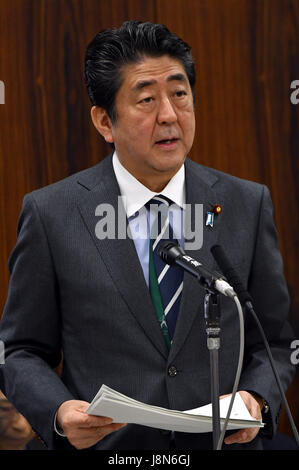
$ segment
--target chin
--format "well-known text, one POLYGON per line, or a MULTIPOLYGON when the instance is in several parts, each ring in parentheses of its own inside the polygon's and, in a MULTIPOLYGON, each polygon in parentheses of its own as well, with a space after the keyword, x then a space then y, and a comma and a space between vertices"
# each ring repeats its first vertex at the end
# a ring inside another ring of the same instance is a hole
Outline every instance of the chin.
POLYGON ((163 158, 160 158, 158 164, 156 165, 156 169, 160 171, 167 172, 174 172, 178 171, 184 162, 185 161, 185 157, 175 158, 167 156, 163 158))

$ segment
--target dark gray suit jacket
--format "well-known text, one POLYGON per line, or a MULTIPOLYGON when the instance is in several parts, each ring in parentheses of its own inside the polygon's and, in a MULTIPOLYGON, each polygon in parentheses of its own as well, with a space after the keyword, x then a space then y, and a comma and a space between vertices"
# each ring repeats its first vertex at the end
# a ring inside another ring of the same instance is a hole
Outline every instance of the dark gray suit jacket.
MULTIPOLYGON (((6 362, 2 369, 4 391, 8 398, 27 419, 49 448, 72 448, 66 438, 59 437, 53 430, 54 416, 60 404, 66 400, 79 399, 90 402, 103 383, 138 400, 151 404, 179 410, 191 409, 210 402, 209 362, 203 313, 204 291, 189 274, 185 274, 183 295, 172 348, 169 353, 160 330, 133 241, 112 239, 98 240, 95 234, 95 208, 102 203, 110 203, 116 208, 119 191, 110 156, 97 165, 25 196, 18 226, 18 242, 9 259, 11 277, 8 296, 0 327, 0 337, 6 348, 6 362), (63 359, 61 378, 54 370, 63 359), (168 374, 171 366, 176 368, 176 375, 168 374)), ((222 213, 215 218, 214 228, 204 227, 203 248, 197 251, 190 251, 190 255, 200 260, 212 269, 217 268, 210 252, 212 245, 219 241, 254 298, 256 310, 267 333, 283 384, 288 387, 293 371, 289 360, 291 335, 287 321, 289 301, 272 213, 272 205, 267 188, 199 165, 186 159, 186 198, 188 204, 203 203, 205 213, 218 203, 222 206, 222 213)), ((246 319, 246 352, 239 390, 255 391, 266 399, 271 409, 264 432, 271 436, 278 420, 280 408, 279 394, 259 334, 250 317, 246 319)), ((234 303, 226 298, 221 298, 220 394, 231 393, 236 371, 239 348, 239 321, 234 303)), ((159 430, 135 425, 128 425, 121 430, 106 437, 93 448, 100 449, 169 449, 170 434, 159 430)), ((211 434, 175 433, 177 449, 204 449, 212 447, 211 434)), ((258 439, 242 448, 259 448, 258 439)))

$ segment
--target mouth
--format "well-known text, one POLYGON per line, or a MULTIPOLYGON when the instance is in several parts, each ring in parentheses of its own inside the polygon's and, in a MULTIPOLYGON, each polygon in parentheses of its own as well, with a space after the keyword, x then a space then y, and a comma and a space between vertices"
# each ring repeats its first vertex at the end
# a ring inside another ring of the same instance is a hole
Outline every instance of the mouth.
POLYGON ((179 139, 174 137, 174 138, 163 139, 156 141, 156 145, 163 148, 167 148, 171 149, 175 147, 179 140, 179 139))

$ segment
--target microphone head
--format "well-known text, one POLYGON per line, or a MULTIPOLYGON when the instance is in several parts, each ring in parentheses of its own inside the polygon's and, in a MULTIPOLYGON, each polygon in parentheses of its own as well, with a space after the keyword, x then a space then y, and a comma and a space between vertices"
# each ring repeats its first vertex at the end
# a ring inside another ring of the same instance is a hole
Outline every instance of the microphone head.
POLYGON ((176 259, 180 256, 184 255, 185 253, 181 246, 177 242, 169 240, 159 242, 157 250, 158 254, 165 263, 170 265, 174 264, 176 259))

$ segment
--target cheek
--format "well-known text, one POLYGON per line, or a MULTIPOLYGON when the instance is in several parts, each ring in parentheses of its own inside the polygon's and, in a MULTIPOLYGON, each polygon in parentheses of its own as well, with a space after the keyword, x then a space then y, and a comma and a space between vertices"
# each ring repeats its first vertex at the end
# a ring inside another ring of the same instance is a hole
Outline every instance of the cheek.
POLYGON ((133 121, 131 121, 130 131, 130 138, 133 139, 136 144, 139 142, 143 142, 144 145, 148 145, 151 142, 153 134, 154 128, 153 120, 151 119, 147 119, 143 118, 138 118, 133 121))
POLYGON ((149 153, 150 151, 152 139, 152 129, 150 125, 146 122, 139 120, 128 120, 125 126, 120 126, 114 136, 114 140, 118 145, 119 151, 127 152, 129 154, 133 157, 137 154, 141 158, 149 153))
POLYGON ((195 118, 194 113, 188 112, 182 115, 180 120, 181 124, 181 128, 183 129, 184 136, 189 139, 193 139, 194 138, 195 130, 195 118))
POLYGON ((122 133, 124 137, 135 137, 137 140, 141 135, 145 136, 151 134, 153 130, 153 120, 150 116, 146 116, 133 113, 128 113, 122 120, 120 128, 122 129, 122 133))

